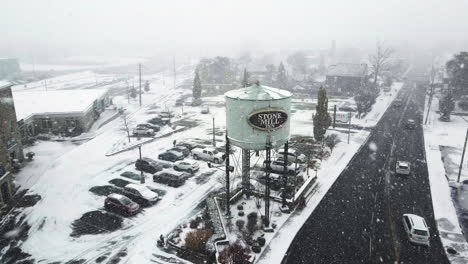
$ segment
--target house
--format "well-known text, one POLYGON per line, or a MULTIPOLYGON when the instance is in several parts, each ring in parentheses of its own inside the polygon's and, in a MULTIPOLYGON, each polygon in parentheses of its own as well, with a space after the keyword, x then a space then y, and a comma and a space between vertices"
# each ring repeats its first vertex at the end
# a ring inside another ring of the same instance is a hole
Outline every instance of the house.
POLYGON ((338 63, 340 64, 333 65, 328 68, 325 81, 327 89, 330 94, 344 94, 351 95, 355 93, 358 89, 364 86, 367 81, 368 69, 367 64, 338 63))
POLYGON ((20 69, 19 64, 17 59, 11 58, 0 58, 0 78, 4 78, 5 77, 14 75, 20 73, 20 69))
POLYGON ((71 136, 78 135, 89 130, 94 122, 110 103, 107 89, 84 89, 82 90, 65 90, 43 91, 14 91, 13 96, 16 107, 17 120, 22 134, 22 138, 25 139, 44 133, 61 134, 67 136, 71 136))
POLYGON ((24 159, 19 129, 18 126, 13 97, 11 88, 12 84, 4 81, 0 81, 0 207, 1 207, 10 201, 14 188, 12 183, 13 179, 12 173, 13 169, 21 163, 24 159))

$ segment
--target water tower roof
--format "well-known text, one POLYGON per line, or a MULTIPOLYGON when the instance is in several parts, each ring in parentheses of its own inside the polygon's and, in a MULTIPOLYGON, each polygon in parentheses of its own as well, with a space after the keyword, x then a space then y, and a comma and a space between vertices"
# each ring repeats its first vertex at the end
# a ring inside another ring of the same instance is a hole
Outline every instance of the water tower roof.
POLYGON ((236 99, 254 101, 259 101, 278 100, 290 97, 293 95, 288 91, 276 88, 274 88, 258 84, 254 84, 250 86, 245 88, 243 88, 229 91, 225 93, 225 96, 229 98, 236 99))

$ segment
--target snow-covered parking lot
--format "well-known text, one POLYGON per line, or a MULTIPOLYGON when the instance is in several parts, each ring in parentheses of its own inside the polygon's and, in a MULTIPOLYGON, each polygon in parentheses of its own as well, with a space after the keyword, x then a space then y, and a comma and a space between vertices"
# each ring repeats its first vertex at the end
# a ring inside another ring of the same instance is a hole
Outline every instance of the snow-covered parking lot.
MULTIPOLYGON (((128 171, 137 173, 134 164, 139 155, 138 148, 125 149, 140 144, 143 157, 158 159, 158 154, 172 147, 174 142, 179 142, 185 139, 194 138, 211 141, 212 123, 214 119, 217 140, 222 141, 225 128, 225 110, 222 96, 206 98, 210 106, 210 114, 201 114, 201 107, 174 106, 177 99, 191 91, 168 88, 158 76, 143 76, 151 82, 151 90, 143 95, 143 106, 139 107, 138 98, 129 100, 125 95, 112 98, 115 105, 126 109, 127 117, 131 128, 151 118, 156 113, 167 109, 172 110, 175 116, 171 125, 165 126, 152 138, 131 138, 131 142, 125 145, 128 139, 120 117, 82 136, 85 140, 80 143, 62 142, 38 142, 27 150, 37 152, 36 160, 28 164, 17 176, 17 184, 33 193, 39 194, 42 198, 35 206, 21 211, 30 228, 26 239, 19 244, 20 249, 37 260, 55 261, 121 259, 129 260, 133 263, 146 263, 158 256, 175 258, 160 250, 154 245, 160 234, 167 234, 191 214, 209 193, 222 187, 217 177, 223 172, 208 168, 206 162, 200 161, 200 171, 188 179, 182 187, 176 188, 153 182, 150 174, 146 174, 146 186, 160 194, 161 200, 153 206, 146 207, 138 214, 132 217, 125 217, 104 211, 105 190, 117 190, 128 182, 140 184, 139 180, 120 177, 121 172, 128 171), (108 217, 118 222, 100 225, 98 217, 108 217)), ((329 132, 337 134, 341 141, 334 150, 331 156, 318 171, 317 187, 306 209, 286 222, 284 226, 286 232, 279 232, 262 258, 262 263, 270 263, 287 249, 287 244, 333 183, 359 147, 364 143, 369 132, 364 130, 351 130, 350 144, 346 144, 348 134, 346 129, 336 129, 329 132)), ((297 107, 294 112, 291 128, 292 135, 313 136, 312 114, 314 110, 297 107)), ((356 122, 365 127, 376 123, 396 96, 396 91, 393 95, 381 94, 373 111, 365 118, 356 122)), ((183 78, 191 78, 191 68, 183 78)), ((401 89, 401 84, 395 84, 395 90, 401 89)))

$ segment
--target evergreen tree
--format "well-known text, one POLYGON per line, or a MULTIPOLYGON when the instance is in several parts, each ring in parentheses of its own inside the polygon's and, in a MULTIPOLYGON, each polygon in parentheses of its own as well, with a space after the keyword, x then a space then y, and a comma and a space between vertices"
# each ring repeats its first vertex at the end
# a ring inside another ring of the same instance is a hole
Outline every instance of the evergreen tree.
POLYGON ((242 82, 241 84, 244 88, 250 85, 249 80, 249 74, 246 69, 245 67, 244 70, 242 82))
POLYGON ((197 70, 195 73, 195 76, 193 84, 193 98, 196 99, 200 99, 201 97, 202 90, 201 81, 197 70))
POLYGON ((149 81, 146 81, 144 87, 144 91, 148 92, 150 89, 149 81))
POLYGON ((454 109, 455 105, 453 96, 451 91, 449 91, 440 99, 439 104, 439 110, 441 115, 440 118, 443 121, 450 121, 450 115, 451 113, 454 109))
POLYGON ((326 91, 323 87, 320 87, 318 94, 318 99, 316 108, 316 112, 313 118, 313 122, 314 128, 313 127, 314 136, 315 140, 321 142, 324 138, 326 131, 331 124, 331 117, 328 112, 328 100, 327 96, 326 91))
POLYGON ((132 89, 130 91, 130 97, 135 98, 137 97, 137 92, 135 88, 133 86, 132 89))
POLYGON ((288 82, 285 68, 282 62, 280 62, 280 64, 278 68, 277 85, 280 87, 278 88, 286 89, 287 84, 288 82))

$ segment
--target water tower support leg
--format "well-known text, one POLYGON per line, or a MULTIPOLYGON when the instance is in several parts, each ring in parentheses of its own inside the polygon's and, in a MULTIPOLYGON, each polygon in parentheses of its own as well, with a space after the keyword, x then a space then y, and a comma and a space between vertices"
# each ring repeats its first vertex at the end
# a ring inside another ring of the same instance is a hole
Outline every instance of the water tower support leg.
POLYGON ((266 172, 265 195, 264 200, 265 198, 265 214, 264 223, 267 228, 269 225, 270 219, 270 169, 271 155, 271 151, 270 147, 266 147, 266 157, 265 161, 266 165, 266 172))
POLYGON ((242 149, 242 184, 243 190, 247 197, 248 199, 250 196, 250 150, 244 149, 242 149))

